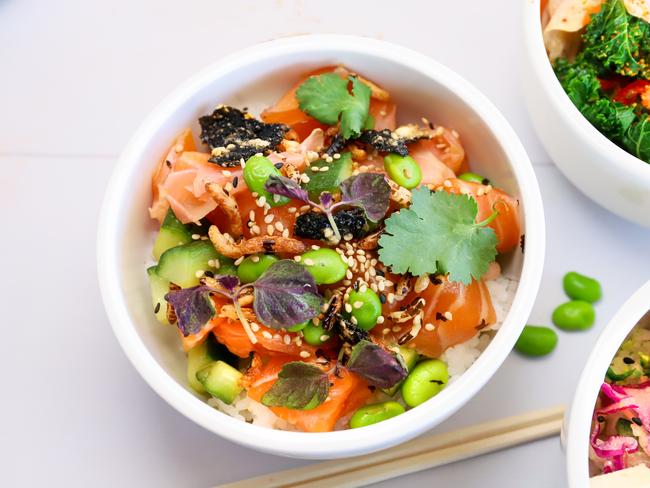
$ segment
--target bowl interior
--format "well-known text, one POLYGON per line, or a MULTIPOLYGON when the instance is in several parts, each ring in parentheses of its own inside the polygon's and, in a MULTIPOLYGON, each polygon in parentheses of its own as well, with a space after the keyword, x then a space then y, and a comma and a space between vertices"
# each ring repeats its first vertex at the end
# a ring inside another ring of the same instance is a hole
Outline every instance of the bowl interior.
MULTIPOLYGON (((451 127, 459 131, 473 171, 483 174, 520 200, 522 220, 526 231, 525 210, 528 203, 539 219, 530 231, 542 240, 530 251, 537 259, 530 271, 533 276, 525 297, 520 286, 515 297, 517 312, 511 315, 483 355, 465 375, 474 374, 473 384, 464 390, 460 380, 429 401, 432 407, 424 425, 392 434, 392 440, 382 443, 358 434, 354 437, 378 450, 422 431, 441 421, 467 401, 490 377, 509 351, 526 319, 539 283, 543 253, 543 220, 537 187, 525 155, 514 134, 501 119, 490 123, 486 113, 494 117, 496 112, 485 99, 463 82, 445 69, 437 74, 435 64, 424 69, 398 55, 390 56, 385 51, 357 52, 358 48, 307 48, 295 42, 293 49, 257 49, 219 63, 191 80, 164 102, 142 127, 124 154, 106 198, 104 212, 112 223, 117 244, 110 259, 114 258, 119 289, 111 290, 116 301, 124 303, 125 314, 118 318, 110 316, 120 338, 118 329, 131 327, 157 365, 191 395, 195 395, 185 381, 186 362, 175 328, 161 326, 152 315, 149 287, 145 269, 152 262, 151 249, 156 227, 146 212, 150 202, 150 175, 175 135, 186 127, 193 127, 195 139, 199 133, 197 119, 221 103, 248 108, 254 115, 275 101, 305 72, 324 65, 343 64, 380 84, 390 91, 397 103, 399 122, 412 122, 424 117, 435 123, 451 127), (531 185, 524 196, 517 181, 522 181, 522 173, 531 185), (490 350, 495 349, 491 362, 486 358, 481 372, 478 365, 490 350), (464 100, 478 97, 472 107, 464 100)), ((528 259, 518 249, 503 260, 504 273, 518 280, 528 259)), ((300 457, 332 457, 359 453, 353 445, 343 450, 339 444, 337 454, 323 452, 319 454, 302 451, 300 457)), ((222 416, 221 422, 238 422, 214 410, 203 414, 203 426, 210 422, 205 415, 222 416)), ((287 455, 298 455, 288 448, 283 451, 277 446, 254 446, 287 455)), ((121 341, 132 361, 139 366, 133 355, 137 348, 128 349, 122 336, 121 341)), ((148 374, 154 366, 137 367, 148 380, 148 374)), ((254 445, 256 441, 237 439, 245 444, 254 445)), ((388 429, 377 423, 376 433, 388 429)), ((100 241, 100 277, 102 266, 102 245, 100 241)), ((105 300, 111 315, 111 299, 105 300)), ((427 406, 407 412, 406 417, 427 406)), ((247 429, 264 430, 244 424, 247 429)))

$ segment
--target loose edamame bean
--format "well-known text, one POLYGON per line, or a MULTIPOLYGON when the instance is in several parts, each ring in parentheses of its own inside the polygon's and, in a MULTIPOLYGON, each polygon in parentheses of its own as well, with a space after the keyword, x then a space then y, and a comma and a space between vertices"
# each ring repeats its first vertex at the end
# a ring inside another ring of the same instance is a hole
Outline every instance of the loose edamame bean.
POLYGON ((482 184, 489 184, 489 180, 488 180, 482 176, 476 173, 471 172, 467 172, 459 175, 458 178, 465 181, 470 182, 472 182, 482 184))
POLYGON ((313 276, 317 284, 332 284, 342 280, 345 276, 348 266, 341 258, 339 254, 333 250, 328 248, 323 248, 309 251, 303 254, 300 261, 313 276))
POLYGON ((304 321, 306 322, 299 323, 287 328, 287 331, 292 332, 297 332, 304 329, 310 322, 311 321, 304 321))
POLYGON ((566 294, 573 300, 580 300, 593 303, 599 300, 602 295, 601 286, 599 282, 594 279, 576 272, 568 272, 563 279, 563 287, 566 294))
POLYGON ((570 331, 577 330, 584 330, 590 328, 593 324, 595 320, 595 311, 591 303, 579 300, 573 300, 560 305, 553 311, 552 318, 553 322, 561 329, 570 331))
POLYGON ((252 156, 247 160, 243 172, 243 176, 246 183, 251 192, 255 192, 260 196, 264 196, 268 204, 273 207, 287 204, 291 200, 283 196, 272 195, 264 189, 264 185, 270 175, 282 176, 280 172, 267 157, 259 156, 252 156))
POLYGON ((245 258, 239 265, 237 269, 237 275, 242 283, 251 283, 258 279, 274 262, 278 261, 277 257, 273 255, 261 254, 263 255, 252 255, 245 258))
POLYGON ((319 346, 326 342, 330 337, 323 327, 319 325, 317 326, 310 321, 302 330, 304 340, 308 344, 312 346, 319 346))
POLYGON ((365 330, 370 330, 376 325, 378 317, 382 314, 382 304, 377 294, 371 288, 366 288, 363 292, 359 291, 350 291, 348 302, 351 308, 351 315, 356 319, 356 325, 365 330))
POLYGON ((411 407, 416 407, 439 393, 446 385, 449 379, 447 366, 443 361, 436 359, 429 359, 418 363, 408 376, 404 382, 401 389, 403 399, 406 404, 411 407))
POLYGON ((543 356, 550 353, 556 347, 558 340, 557 332, 547 327, 540 326, 526 325, 515 345, 515 349, 522 354, 530 356, 543 356))
POLYGON ((422 174, 421 169, 417 162, 410 156, 403 157, 397 154, 391 153, 384 157, 384 167, 390 178, 402 187, 409 189, 415 188, 422 181, 422 174))
POLYGON ((358 428, 374 424, 383 421, 401 414, 405 412, 404 406, 394 401, 388 401, 386 402, 378 403, 364 406, 358 409, 352 416, 349 423, 350 428, 358 428))

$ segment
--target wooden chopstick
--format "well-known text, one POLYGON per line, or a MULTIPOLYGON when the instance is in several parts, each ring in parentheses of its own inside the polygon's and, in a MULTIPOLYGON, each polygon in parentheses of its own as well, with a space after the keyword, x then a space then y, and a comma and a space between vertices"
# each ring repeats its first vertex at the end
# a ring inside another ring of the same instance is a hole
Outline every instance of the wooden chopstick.
POLYGON ((452 432, 418 438, 395 447, 377 453, 341 460, 329 461, 260 476, 219 486, 223 488, 316 488, 325 484, 339 488, 349 488, 361 486, 446 464, 528 442, 556 435, 560 432, 564 409, 560 406, 485 423, 452 432))

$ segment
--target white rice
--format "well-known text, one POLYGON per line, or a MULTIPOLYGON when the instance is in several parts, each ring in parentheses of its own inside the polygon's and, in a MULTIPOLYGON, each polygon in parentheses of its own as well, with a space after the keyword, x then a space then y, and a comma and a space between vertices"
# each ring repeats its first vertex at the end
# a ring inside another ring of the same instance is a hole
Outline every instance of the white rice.
MULTIPOLYGON (((497 279, 486 282, 497 319, 494 324, 483 329, 478 335, 463 343, 447 349, 439 358, 447 364, 450 377, 449 383, 453 382, 469 368, 489 344, 496 331, 501 325, 509 309, 517 287, 517 281, 501 275, 497 279)), ((277 416, 267 407, 258 402, 248 398, 245 391, 230 405, 227 404, 216 398, 210 398, 207 403, 222 412, 234 418, 263 427, 285 430, 296 430, 292 425, 277 416)), ((382 391, 378 390, 371 399, 371 403, 389 399, 382 391)), ((345 428, 345 422, 338 422, 337 429, 345 428)), ((401 395, 391 399, 402 403, 401 395)))

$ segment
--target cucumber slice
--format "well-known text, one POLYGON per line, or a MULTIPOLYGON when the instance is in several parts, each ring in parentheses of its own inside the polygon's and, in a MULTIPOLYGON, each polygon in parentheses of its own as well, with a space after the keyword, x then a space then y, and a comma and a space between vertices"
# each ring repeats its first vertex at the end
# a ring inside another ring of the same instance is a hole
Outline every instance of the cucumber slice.
POLYGON ((236 369, 222 361, 217 361, 205 366, 196 373, 196 377, 208 393, 228 404, 232 403, 243 389, 240 383, 243 374, 236 369))
POLYGON ((159 260, 162 254, 167 250, 173 247, 184 244, 192 241, 191 233, 189 229, 178 220, 170 207, 162 224, 153 247, 153 255, 156 260, 159 260))
POLYGON ((222 344, 217 341, 211 333, 204 341, 192 348, 187 353, 187 379, 190 386, 198 393, 207 393, 201 382, 197 378, 197 373, 206 366, 218 360, 225 362, 233 367, 238 364, 239 358, 233 354, 222 344))
MULTIPOLYGON (((413 349, 403 347, 399 346, 399 354, 401 355, 408 372, 412 371, 416 364, 418 359, 418 353, 413 349)), ((392 387, 387 389, 382 389, 383 392, 392 397, 398 390, 403 382, 403 381, 398 383, 392 387)))
POLYGON ((193 287, 199 284, 200 274, 197 276, 198 271, 210 271, 216 274, 219 273, 216 267, 209 265, 209 261, 214 261, 218 260, 220 264, 232 264, 233 260, 220 255, 214 248, 211 242, 206 240, 198 240, 169 249, 162 254, 158 267, 158 275, 183 288, 193 287))
POLYGON ((156 266, 153 266, 147 269, 147 273, 149 277, 152 299, 152 304, 154 308, 154 312, 157 319, 161 324, 169 325, 169 321, 167 319, 167 303, 164 297, 169 291, 169 281, 163 278, 158 275, 156 266))
POLYGON ((317 201, 321 193, 326 191, 332 193, 338 192, 340 183, 352 175, 353 165, 351 153, 346 152, 341 154, 340 158, 336 159, 329 163, 324 160, 320 160, 314 161, 306 171, 309 181, 303 185, 304 189, 308 191, 309 196, 312 200, 317 201), (329 168, 326 172, 317 171, 315 170, 326 166, 329 168))

